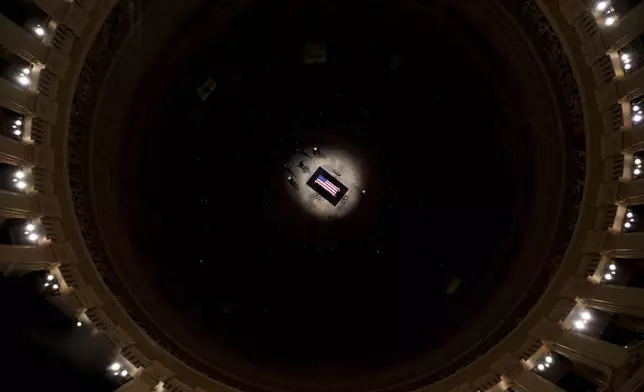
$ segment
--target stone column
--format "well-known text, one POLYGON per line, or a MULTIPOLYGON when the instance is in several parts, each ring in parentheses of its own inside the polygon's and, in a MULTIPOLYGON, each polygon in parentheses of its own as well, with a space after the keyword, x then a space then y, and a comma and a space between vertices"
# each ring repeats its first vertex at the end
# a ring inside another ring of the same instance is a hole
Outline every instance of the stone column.
POLYGON ((160 363, 159 361, 153 360, 150 364, 143 368, 138 375, 136 376, 148 385, 155 387, 161 383, 165 383, 169 379, 175 375, 172 372, 160 363))
POLYGON ((133 345, 135 342, 125 330, 120 326, 116 325, 116 326, 102 330, 101 329, 102 335, 108 344, 112 347, 113 351, 117 352, 125 348, 125 347, 133 345))
POLYGON ((644 89, 644 68, 640 68, 640 69, 621 78, 617 78, 605 85, 601 86, 596 90, 596 94, 600 110, 606 110, 612 105, 616 104, 620 101, 632 99, 644 89))
POLYGON ((634 152, 644 149, 644 124, 633 126, 633 127, 622 132, 623 138, 622 147, 624 151, 629 152, 634 152))
POLYGON ((154 387, 147 384, 139 378, 134 378, 114 391, 117 392, 152 392, 154 387))
POLYGON ((32 113, 35 111, 35 107, 36 95, 33 93, 19 87, 4 78, 0 78, 0 107, 4 107, 21 114, 32 113))
POLYGON ((623 203, 631 205, 632 204, 640 204, 644 203, 644 179, 639 179, 622 183, 619 183, 618 189, 618 193, 616 197, 616 200, 623 203))
POLYGON ((553 350, 565 356, 574 362, 583 364, 600 371, 606 375, 607 379, 612 379, 612 376, 628 364, 630 359, 630 354, 628 350, 623 347, 593 338, 568 330, 564 330, 561 325, 544 318, 531 330, 531 335, 539 338, 546 342, 553 350))
POLYGON ((15 85, 4 78, 0 78, 0 107, 4 107, 21 114, 33 114, 51 124, 55 124, 58 107, 56 102, 54 102, 45 97, 41 96, 34 92, 27 90, 15 85))
POLYGON ((644 150, 644 124, 640 124, 635 126, 615 132, 607 133, 602 136, 602 157, 606 158, 625 153, 634 153, 638 151, 644 150))
MULTIPOLYGON (((164 383, 164 390, 175 391, 190 391, 201 392, 200 389, 193 388, 173 376, 164 383)), ((223 391, 232 391, 231 389, 222 387, 220 390, 223 391)), ((216 392, 211 390, 208 392, 216 392)), ((216 390, 219 391, 219 389, 216 390)))
MULTIPOLYGON (((587 57, 590 65, 611 51, 617 51, 637 38, 644 30, 644 26, 641 22, 644 18, 644 6, 640 3, 625 15, 619 15, 618 22, 611 26, 598 27, 597 33, 590 35, 580 35, 588 53, 587 57)), ((580 15, 584 12, 590 12, 597 1, 592 1, 584 0, 585 4, 578 0, 571 0, 566 3, 567 8, 561 7, 567 13, 576 13, 580 15)))
POLYGON ((475 392, 474 390, 470 385, 466 383, 467 384, 462 384, 459 386, 449 391, 452 392, 475 392))
POLYGON ((587 306, 609 312, 624 314, 629 314, 638 317, 644 317, 644 289, 632 287, 614 286, 598 286, 596 290, 592 290, 588 298, 581 298, 587 306))
MULTIPOLYGON (((48 70, 61 78, 65 75, 69 61, 68 57, 59 52, 51 46, 47 46, 23 28, 14 23, 4 15, 0 15, 0 45, 4 47, 10 52, 15 54, 33 64, 45 65, 48 70)), ((77 8, 73 3, 69 2, 68 4, 77 8)))
POLYGON ((568 22, 572 24, 576 20, 581 17, 581 15, 590 10, 592 6, 591 0, 559 0, 559 7, 562 13, 568 22))
POLYGON ((70 28, 73 32, 75 36, 80 37, 85 27, 88 20, 86 12, 90 9, 86 7, 81 8, 72 2, 62 2, 59 0, 36 0, 35 3, 53 19, 59 24, 62 24, 70 28))
POLYGON ((11 218, 32 219, 41 215, 37 210, 39 209, 37 198, 33 194, 29 195, 0 190, 0 218, 11 218))
POLYGON ((608 312, 615 313, 632 315, 638 317, 644 317, 644 289, 620 286, 596 284, 586 281, 577 282, 571 281, 565 289, 568 296, 579 298, 587 306, 608 312))
POLYGON ((69 289, 57 296, 50 298, 50 301, 60 308, 61 310, 74 313, 97 307, 101 307, 102 303, 91 286, 84 286, 84 287, 69 289))
POLYGON ((7 50, 32 63, 37 63, 44 64, 47 56, 48 48, 39 40, 20 26, 17 25, 4 15, 0 14, 0 45, 7 49, 7 50))
POLYGON ((629 392, 641 391, 642 385, 644 385, 644 365, 641 365, 634 373, 629 379, 627 379, 619 390, 629 392))
POLYGON ((4 138, 0 138, 0 162, 20 167, 32 167, 28 159, 29 155, 29 146, 8 138, 2 137, 4 138))
POLYGON ((642 333, 644 333, 644 322, 641 318, 635 317, 628 315, 621 315, 616 318, 615 323, 619 327, 642 333))
POLYGON ((640 258, 644 257, 644 233, 639 232, 627 233, 611 233, 607 231, 592 231, 588 233, 584 247, 584 253, 598 253, 603 254, 609 257, 634 258, 640 258))
POLYGON ((530 371, 525 371, 510 381, 510 386, 517 392, 565 392, 563 389, 530 371))
POLYGON ((43 168, 51 168, 53 165, 53 152, 50 147, 30 144, 25 144, 8 138, 0 138, 0 162, 23 167, 30 167, 37 166, 43 168))
POLYGON ((618 49, 628 44, 644 32, 644 9, 644 3, 639 3, 625 15, 620 15, 617 23, 609 28, 600 30, 606 49, 618 49))
MULTIPOLYGON (((23 115, 32 114, 52 124, 56 121, 57 103, 45 96, 55 93, 56 80, 51 77, 49 73, 61 78, 65 75, 69 62, 68 57, 50 46, 46 46, 43 42, 35 37, 3 15, 0 15, 0 45, 33 65, 31 77, 33 84, 27 88, 20 87, 5 79, 0 80, 0 106, 5 107, 23 115), (40 75, 43 68, 47 68, 47 75, 40 75), (38 82, 40 77, 44 78, 42 83, 38 82), (41 87, 41 94, 36 90, 41 87)), ((77 8, 73 3, 65 3, 69 6, 77 8)))
POLYGON ((41 246, 39 245, 0 245, 0 263, 7 262, 25 263, 38 262, 55 262, 56 260, 52 247, 48 245, 41 246))
POLYGON ((0 245, 0 270, 6 274, 15 271, 22 273, 32 271, 43 270, 56 267, 58 263, 51 246, 27 245, 0 245))
POLYGON ((629 233, 611 234, 607 235, 604 243, 603 250, 614 256, 633 257, 640 257, 644 256, 644 233, 640 232, 629 233))

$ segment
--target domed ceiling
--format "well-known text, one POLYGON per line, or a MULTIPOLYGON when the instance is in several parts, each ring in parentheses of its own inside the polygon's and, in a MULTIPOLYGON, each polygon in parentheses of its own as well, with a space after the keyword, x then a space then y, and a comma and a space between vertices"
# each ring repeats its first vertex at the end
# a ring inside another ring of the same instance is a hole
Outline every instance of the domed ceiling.
POLYGON ((148 333, 186 364, 234 387, 257 390, 411 390, 453 374, 506 336, 537 300, 567 247, 583 185, 583 130, 574 81, 558 42, 534 4, 528 2, 408 1, 283 1, 189 2, 185 17, 164 24, 157 19, 128 34, 137 19, 159 4, 119 2, 91 50, 77 91, 70 138, 70 180, 88 247, 111 290, 148 333), (289 197, 288 170, 284 166, 297 150, 320 144, 350 152, 365 170, 367 192, 352 212, 335 220, 318 220, 289 197))

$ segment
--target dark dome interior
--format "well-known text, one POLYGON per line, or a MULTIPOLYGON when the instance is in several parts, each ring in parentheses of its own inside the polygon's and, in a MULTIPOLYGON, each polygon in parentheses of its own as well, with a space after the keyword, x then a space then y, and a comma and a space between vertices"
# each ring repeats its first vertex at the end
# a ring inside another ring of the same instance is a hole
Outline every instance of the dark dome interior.
MULTIPOLYGON (((462 334, 487 336, 492 330, 471 330, 471 325, 511 279, 509 271, 530 272, 541 264, 521 257, 535 233, 525 231, 525 226, 551 234, 557 230, 558 218, 529 226, 535 216, 535 194, 562 191, 543 186, 540 177, 555 180, 563 175, 560 162, 544 165, 534 126, 527 118, 538 117, 516 68, 457 7, 437 2, 431 5, 401 2, 278 1, 250 3, 224 22, 209 20, 213 6, 204 6, 164 49, 164 61, 158 61, 142 80, 121 131, 117 152, 105 161, 99 152, 92 157, 92 166, 110 164, 115 177, 109 194, 119 196, 113 222, 125 222, 118 234, 103 236, 130 294, 139 289, 153 306, 141 305, 153 321, 177 324, 171 340, 234 379, 258 370, 279 379, 329 381, 345 386, 358 379, 421 361, 462 334), (341 220, 317 220, 288 198, 284 164, 296 149, 321 143, 352 151, 368 169, 368 194, 353 212, 341 220), (312 44, 326 49, 326 61, 309 65, 303 59, 305 48, 312 44), (118 257, 117 235, 130 238, 136 263, 118 257), (196 91, 209 76, 218 84, 205 102, 196 91), (180 45, 190 46, 189 56, 178 56, 180 45), (455 292, 448 295, 447 288, 456 280, 461 280, 455 292)), ((550 142, 553 155, 561 154, 562 145, 550 142)), ((98 221, 112 221, 106 214, 98 221)))
POLYGON ((163 253, 151 256, 167 274, 167 284, 176 286, 208 330, 225 332, 226 344, 257 362, 274 361, 319 367, 322 362, 373 366, 403 359, 438 343, 470 317, 503 272, 502 266, 517 217, 516 204, 528 194, 519 175, 530 160, 518 161, 510 140, 515 139, 497 94, 499 81, 490 79, 475 61, 495 57, 482 43, 475 54, 447 40, 411 12, 398 12, 389 4, 370 10, 325 5, 294 7, 273 4, 242 15, 222 40, 204 46, 202 56, 188 60, 186 80, 178 80, 161 116, 162 125, 151 129, 139 154, 137 182, 146 196, 139 207, 150 244, 169 243, 163 253), (295 150, 317 140, 355 150, 370 171, 369 197, 344 219, 319 222, 287 197, 284 165, 295 150), (306 41, 323 41, 328 47, 326 63, 305 65, 302 53, 306 41), (209 74, 218 86, 204 104, 196 97, 196 89, 209 74), (464 280, 454 296, 444 293, 452 278, 464 280), (171 216, 164 212, 171 203, 182 206, 182 215, 171 216), (455 257, 466 232, 478 233, 455 257), (164 188, 178 180, 178 194, 164 196, 164 188), (449 64, 437 62, 433 51, 446 52, 449 64), (447 69, 465 77, 457 80, 440 77, 447 69), (462 90, 469 90, 465 103, 461 98, 462 90))

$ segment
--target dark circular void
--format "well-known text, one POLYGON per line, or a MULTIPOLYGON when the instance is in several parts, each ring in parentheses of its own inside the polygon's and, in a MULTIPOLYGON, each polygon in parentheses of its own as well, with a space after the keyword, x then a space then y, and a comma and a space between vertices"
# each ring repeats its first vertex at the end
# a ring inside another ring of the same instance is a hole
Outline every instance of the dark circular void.
POLYGON ((387 3, 352 8, 343 3, 300 5, 273 2, 235 18, 215 42, 203 42, 200 51, 164 80, 172 92, 156 112, 134 159, 124 169, 138 191, 127 195, 132 201, 133 234, 141 244, 142 262, 164 274, 158 288, 187 317, 198 319, 204 342, 219 351, 280 372, 301 371, 349 376, 415 360, 465 329, 502 280, 506 264, 513 261, 512 241, 522 213, 529 205, 530 179, 521 174, 530 172, 531 156, 511 114, 521 112, 520 101, 512 108, 499 95, 512 89, 511 83, 494 70, 500 57, 448 10, 437 11, 436 21, 387 3), (319 142, 353 151, 368 171, 368 195, 352 214, 338 221, 324 222, 312 218, 287 196, 283 165, 296 149, 319 142), (326 46, 326 62, 306 65, 302 51, 309 42, 326 46), (218 84, 205 103, 198 98, 196 90, 210 76, 218 84), (442 31, 439 18, 449 18, 456 31, 442 31), (447 294, 445 290, 456 278, 462 281, 455 293, 447 294))

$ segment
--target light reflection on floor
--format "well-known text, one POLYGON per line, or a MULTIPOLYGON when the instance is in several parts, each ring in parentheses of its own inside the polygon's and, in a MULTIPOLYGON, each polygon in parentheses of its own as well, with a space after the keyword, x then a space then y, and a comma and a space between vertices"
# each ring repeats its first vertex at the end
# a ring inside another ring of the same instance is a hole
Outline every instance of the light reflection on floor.
POLYGON ((362 163, 346 151, 327 146, 318 146, 319 154, 314 154, 313 146, 300 150, 294 154, 286 165, 286 172, 284 178, 284 185, 293 199, 305 210, 315 216, 322 219, 337 219, 345 216, 355 209, 362 196, 362 191, 366 188, 364 171, 362 163), (331 174, 349 189, 341 202, 334 206, 305 184, 318 167, 321 167, 331 174), (288 175, 293 178, 292 184, 288 180, 288 175), (298 167, 302 161, 303 167, 298 167))

